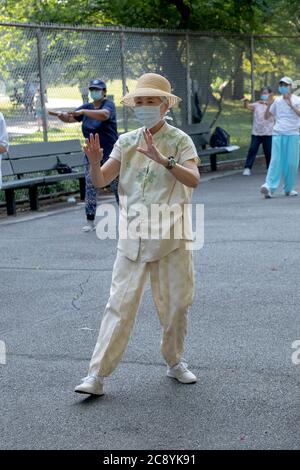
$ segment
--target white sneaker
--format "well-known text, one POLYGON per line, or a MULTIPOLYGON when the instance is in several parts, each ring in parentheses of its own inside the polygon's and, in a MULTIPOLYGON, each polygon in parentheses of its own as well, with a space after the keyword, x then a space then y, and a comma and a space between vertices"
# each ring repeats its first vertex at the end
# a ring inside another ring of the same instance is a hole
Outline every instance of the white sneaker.
POLYGON ((260 191, 264 196, 266 198, 271 198, 272 196, 272 194, 270 188, 265 184, 263 184, 260 189, 260 191))
POLYGON ((284 190, 284 194, 287 196, 291 197, 298 196, 298 192, 294 190, 293 190, 289 192, 285 192, 284 190))
POLYGON ((188 370, 187 365, 185 362, 181 361, 176 365, 172 367, 168 366, 167 371, 167 376, 173 378, 177 379, 178 381, 182 383, 189 384, 195 383, 197 382, 197 378, 192 372, 188 370))
POLYGON ((244 176, 251 176, 251 170, 249 168, 245 168, 242 174, 244 176))
POLYGON ((85 232, 90 232, 95 230, 96 226, 95 227, 95 222, 93 221, 87 220, 87 224, 86 225, 82 227, 82 231, 85 232))
POLYGON ((75 387, 74 391, 78 393, 94 395, 96 395, 100 396, 104 394, 103 387, 103 378, 92 375, 88 376, 83 379, 81 384, 75 387))

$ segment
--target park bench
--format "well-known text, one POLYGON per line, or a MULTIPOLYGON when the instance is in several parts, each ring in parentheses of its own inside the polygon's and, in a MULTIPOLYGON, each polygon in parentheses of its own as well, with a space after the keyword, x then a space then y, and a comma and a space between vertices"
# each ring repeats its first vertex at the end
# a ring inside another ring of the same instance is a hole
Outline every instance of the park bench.
POLYGON ((7 211, 7 215, 14 215, 16 212, 15 189, 29 189, 29 200, 31 210, 38 210, 39 206, 38 193, 38 187, 54 184, 64 180, 70 180, 79 179, 80 196, 82 201, 85 196, 85 182, 84 173, 82 169, 83 163, 83 152, 81 144, 79 140, 71 140, 67 141, 45 142, 38 143, 15 145, 11 145, 8 152, 2 156, 2 174, 4 178, 1 190, 5 192, 5 196, 7 211), (72 173, 59 174, 56 168, 58 162, 66 164, 72 169, 72 173))
POLYGON ((196 147, 199 158, 209 156, 210 162, 211 171, 217 171, 217 156, 221 154, 229 153, 235 151, 239 149, 240 146, 232 145, 225 147, 215 147, 213 148, 208 146, 210 140, 210 136, 211 130, 208 124, 202 123, 198 123, 194 124, 188 125, 180 128, 191 137, 196 147))

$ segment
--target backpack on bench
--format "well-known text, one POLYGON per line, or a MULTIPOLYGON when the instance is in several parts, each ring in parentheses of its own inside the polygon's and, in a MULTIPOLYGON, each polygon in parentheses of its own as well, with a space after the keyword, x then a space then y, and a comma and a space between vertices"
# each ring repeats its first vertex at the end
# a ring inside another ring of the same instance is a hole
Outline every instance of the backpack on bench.
POLYGON ((220 127, 216 127, 210 139, 210 146, 214 148, 215 147, 225 147, 230 145, 230 135, 224 129, 220 127))
POLYGON ((58 156, 57 158, 57 162, 55 168, 58 172, 60 174, 65 174, 72 173, 73 171, 71 167, 69 165, 62 163, 58 156))

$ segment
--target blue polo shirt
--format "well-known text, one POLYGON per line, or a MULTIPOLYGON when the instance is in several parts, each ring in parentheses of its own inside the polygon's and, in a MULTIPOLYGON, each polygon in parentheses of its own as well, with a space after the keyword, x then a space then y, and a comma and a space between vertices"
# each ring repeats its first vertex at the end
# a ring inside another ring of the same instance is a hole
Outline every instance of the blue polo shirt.
MULTIPOLYGON (((82 122, 82 131, 85 138, 89 138, 91 132, 94 136, 97 132, 99 134, 101 146, 103 149, 103 156, 105 161, 108 158, 118 137, 116 117, 116 111, 115 104, 111 101, 107 99, 104 99, 101 104, 101 106, 96 110, 108 110, 110 114, 109 120, 102 121, 85 116, 82 115, 74 118, 79 122, 82 122)), ((85 109, 95 110, 93 103, 85 103, 76 110, 85 109)))

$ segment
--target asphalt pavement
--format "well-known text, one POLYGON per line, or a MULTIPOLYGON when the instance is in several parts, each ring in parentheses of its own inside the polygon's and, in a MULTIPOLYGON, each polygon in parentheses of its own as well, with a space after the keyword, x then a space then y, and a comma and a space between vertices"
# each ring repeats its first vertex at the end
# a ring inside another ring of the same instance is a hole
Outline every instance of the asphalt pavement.
POLYGON ((107 382, 106 395, 100 398, 90 398, 73 393, 73 389, 85 375, 98 333, 99 323, 108 297, 113 263, 116 252, 116 240, 98 240, 95 233, 84 233, 80 230, 84 220, 84 206, 61 209, 53 212, 3 219, 0 223, 0 275, 1 309, 0 340, 6 347, 6 364, 0 364, 1 395, 0 406, 0 449, 300 449, 300 366, 292 362, 292 343, 300 338, 300 197, 290 198, 277 194, 272 200, 263 200, 258 189, 264 180, 264 169, 258 168, 252 177, 243 177, 240 172, 208 175, 194 193, 194 202, 205 204, 205 241, 203 249, 194 252, 196 279, 196 296, 191 310, 185 357, 199 379, 198 384, 186 386, 166 377, 166 369, 159 350, 160 328, 148 284, 129 346, 121 364, 107 382))

